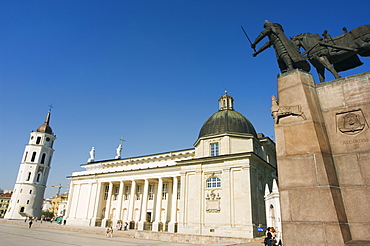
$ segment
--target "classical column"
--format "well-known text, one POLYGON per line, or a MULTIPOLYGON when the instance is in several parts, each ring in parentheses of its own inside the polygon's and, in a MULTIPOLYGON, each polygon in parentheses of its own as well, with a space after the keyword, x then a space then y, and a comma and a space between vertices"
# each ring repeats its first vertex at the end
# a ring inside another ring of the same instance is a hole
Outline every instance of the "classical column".
POLYGON ((159 226, 161 219, 162 196, 163 186, 163 182, 162 178, 159 178, 158 181, 157 193, 156 198, 155 215, 154 213, 155 219, 152 226, 152 231, 159 231, 159 226))
POLYGON ((106 221, 109 221, 110 220, 109 217, 110 212, 111 200, 113 189, 113 183, 111 182, 109 182, 109 188, 107 200, 106 205, 105 215, 103 220, 102 223, 102 227, 105 227, 106 225, 106 221))
POLYGON ((122 217, 122 202, 123 194, 124 182, 122 181, 120 181, 120 185, 118 199, 117 212, 116 221, 115 219, 114 224, 117 224, 118 220, 122 220, 121 215, 122 217))
POLYGON ((168 232, 175 233, 173 232, 177 232, 177 227, 176 229, 177 221, 177 197, 178 183, 178 179, 175 175, 175 177, 173 177, 173 184, 171 208, 171 219, 168 226, 168 232))
POLYGON ((149 184, 149 180, 147 179, 145 179, 144 187, 144 191, 142 199, 141 217, 141 218, 138 224, 138 230, 144 230, 144 227, 146 221, 147 223, 146 217, 147 219, 147 210, 148 196, 149 184))
POLYGON ((128 216, 128 221, 131 222, 134 220, 133 217, 134 211, 135 195, 136 185, 136 181, 134 180, 132 180, 131 190, 130 197, 129 207, 128 216))

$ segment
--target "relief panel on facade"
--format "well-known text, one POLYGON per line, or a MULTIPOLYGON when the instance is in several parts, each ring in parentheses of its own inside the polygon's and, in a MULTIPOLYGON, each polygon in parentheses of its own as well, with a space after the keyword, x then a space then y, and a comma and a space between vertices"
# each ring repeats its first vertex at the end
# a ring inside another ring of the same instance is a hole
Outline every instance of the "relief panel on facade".
POLYGON ((219 193, 216 193, 212 190, 206 194, 206 212, 209 213, 219 213, 220 211, 220 201, 221 197, 220 197, 219 193))
POLYGON ((299 116, 306 120, 306 117, 303 111, 302 112, 302 107, 301 105, 287 106, 280 106, 275 96, 270 97, 272 98, 271 114, 273 117, 275 125, 279 123, 279 119, 284 117, 291 116, 299 116))
POLYGON ((336 118, 337 128, 339 132, 349 135, 353 135, 359 133, 364 129, 367 124, 366 120, 361 109, 349 111, 344 112, 336 113, 336 118))

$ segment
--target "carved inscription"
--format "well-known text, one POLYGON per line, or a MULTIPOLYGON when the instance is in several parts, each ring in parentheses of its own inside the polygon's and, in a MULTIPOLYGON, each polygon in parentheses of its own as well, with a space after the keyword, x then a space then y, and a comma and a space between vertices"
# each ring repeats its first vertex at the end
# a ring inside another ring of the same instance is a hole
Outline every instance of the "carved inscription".
POLYGON ((368 142, 369 140, 365 138, 361 139, 359 139, 349 140, 343 141, 343 145, 353 146, 354 149, 358 149, 360 148, 360 144, 362 144, 368 142))
POLYGON ((338 113, 336 115, 337 127, 339 131, 345 134, 349 135, 353 135, 363 131, 366 125, 366 120, 361 109, 350 111, 338 113))

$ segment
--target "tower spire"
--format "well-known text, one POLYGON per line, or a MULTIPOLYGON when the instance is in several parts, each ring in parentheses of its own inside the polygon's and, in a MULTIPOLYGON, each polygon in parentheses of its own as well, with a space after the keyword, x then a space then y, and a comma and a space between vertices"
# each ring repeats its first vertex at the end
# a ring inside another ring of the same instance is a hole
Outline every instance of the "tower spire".
POLYGON ((51 111, 52 105, 49 105, 50 107, 48 112, 46 116, 44 124, 38 127, 36 131, 39 132, 47 133, 52 134, 53 134, 52 129, 49 124, 50 123, 51 111))

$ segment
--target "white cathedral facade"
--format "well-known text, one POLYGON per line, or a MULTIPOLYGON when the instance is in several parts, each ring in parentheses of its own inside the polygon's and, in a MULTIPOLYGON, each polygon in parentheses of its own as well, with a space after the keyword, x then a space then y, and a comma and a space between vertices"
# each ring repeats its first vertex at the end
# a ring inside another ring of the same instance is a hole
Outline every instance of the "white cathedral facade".
POLYGON ((50 110, 46 117, 44 124, 37 128, 37 130, 30 133, 29 143, 26 145, 13 192, 8 209, 4 217, 6 219, 23 219, 26 217, 41 218, 42 204, 52 158, 54 152, 53 145, 56 138, 49 124, 50 120, 50 110))
POLYGON ((266 214, 264 196, 266 183, 271 187, 276 175, 276 159, 274 142, 262 134, 257 134, 252 124, 241 114, 234 110, 232 97, 226 94, 219 99, 220 110, 214 114, 203 124, 194 148, 128 158, 99 161, 94 160, 82 165, 85 170, 74 172, 70 177, 70 190, 66 216, 67 223, 71 225, 104 226, 127 222, 130 229, 157 231, 165 231, 175 233, 250 238, 257 236, 257 228, 266 225, 266 214))

